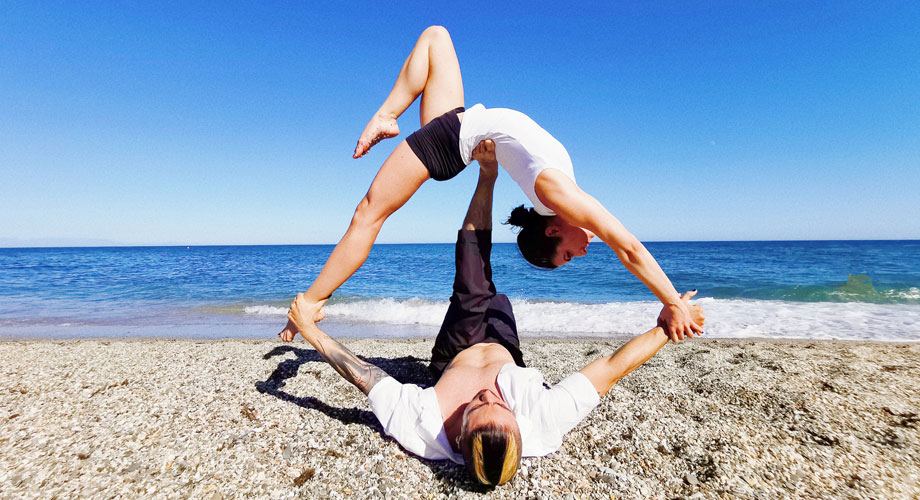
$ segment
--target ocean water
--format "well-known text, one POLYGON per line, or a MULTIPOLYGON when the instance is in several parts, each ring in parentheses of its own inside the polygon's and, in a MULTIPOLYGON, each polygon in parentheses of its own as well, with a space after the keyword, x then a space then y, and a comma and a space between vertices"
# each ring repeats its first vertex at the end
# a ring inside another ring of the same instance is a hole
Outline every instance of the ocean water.
MULTIPOLYGON (((295 292, 305 290, 319 271, 333 246, 288 246, 126 247, 0 249, 0 338, 62 338, 112 336, 271 337, 283 326, 288 305, 295 292)), ((708 336, 869 340, 920 340, 920 241, 797 241, 789 242, 667 242, 646 244, 679 290, 699 289, 698 302, 706 308, 708 336)), ((660 305, 644 285, 629 273, 603 243, 591 243, 588 255, 554 271, 533 268, 521 258, 514 243, 493 245, 493 277, 499 291, 511 297, 522 336, 581 336, 623 338, 652 328, 660 305)), ((323 326, 334 336, 435 336, 447 307, 453 276, 453 244, 376 245, 364 266, 332 297, 323 326)))

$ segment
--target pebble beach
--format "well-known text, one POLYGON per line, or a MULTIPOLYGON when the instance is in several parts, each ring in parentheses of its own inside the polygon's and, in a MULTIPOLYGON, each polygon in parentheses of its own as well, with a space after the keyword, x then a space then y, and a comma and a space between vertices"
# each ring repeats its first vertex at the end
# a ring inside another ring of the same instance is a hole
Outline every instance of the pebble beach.
MULTIPOLYGON (((0 499, 47 498, 423 498, 704 499, 727 498, 920 498, 920 343, 736 340, 703 338, 665 346, 659 354, 615 386, 593 413, 569 434, 562 448, 548 457, 523 459, 521 470, 510 483, 488 491, 473 484, 456 464, 417 459, 384 436, 363 395, 339 376, 302 340, 287 345, 273 340, 122 339, 0 342, 0 499)), ((597 357, 611 353, 624 341, 544 338, 522 340, 525 361, 554 383, 597 357)), ((432 339, 347 339, 342 342, 401 381, 432 385, 426 370, 432 339)))

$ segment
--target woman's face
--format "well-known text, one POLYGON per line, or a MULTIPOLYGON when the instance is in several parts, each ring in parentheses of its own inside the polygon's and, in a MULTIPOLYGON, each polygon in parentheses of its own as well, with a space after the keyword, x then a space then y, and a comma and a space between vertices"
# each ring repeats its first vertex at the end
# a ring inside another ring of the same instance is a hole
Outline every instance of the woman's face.
POLYGON ((553 257, 552 261, 557 267, 566 264, 573 258, 586 255, 588 244, 594 236, 592 232, 573 225, 569 224, 557 216, 547 225, 546 232, 547 236, 560 238, 560 242, 557 247, 556 253, 553 257))

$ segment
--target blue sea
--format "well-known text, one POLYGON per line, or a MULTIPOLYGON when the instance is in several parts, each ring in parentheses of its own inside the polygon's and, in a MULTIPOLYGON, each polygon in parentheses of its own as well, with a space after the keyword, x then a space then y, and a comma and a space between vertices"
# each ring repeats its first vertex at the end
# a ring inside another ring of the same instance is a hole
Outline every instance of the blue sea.
MULTIPOLYGON (((272 338, 283 325, 288 305, 295 292, 306 290, 332 249, 332 245, 296 246, 111 247, 95 248, 0 248, 0 338, 124 337, 128 336, 272 338)), ((646 243, 649 249, 679 290, 699 289, 698 301, 706 308, 708 336, 903 341, 920 339, 920 241, 671 242, 646 243)), ((496 287, 511 298, 522 337, 577 336, 624 338, 652 328, 661 305, 603 243, 591 243, 588 255, 552 272, 531 267, 520 256, 514 244, 494 244, 492 260, 496 287)), ((328 319, 322 323, 331 335, 359 337, 434 337, 446 310, 453 277, 453 244, 376 245, 364 266, 333 297, 327 306, 328 319)))

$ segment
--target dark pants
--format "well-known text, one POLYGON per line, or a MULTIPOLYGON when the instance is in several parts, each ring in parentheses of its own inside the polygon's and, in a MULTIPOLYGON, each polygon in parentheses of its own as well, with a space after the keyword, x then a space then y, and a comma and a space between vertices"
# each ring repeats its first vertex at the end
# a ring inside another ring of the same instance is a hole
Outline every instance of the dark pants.
POLYGON ((492 281, 492 271, 490 263, 491 245, 491 230, 460 230, 456 246, 456 273, 449 307, 432 350, 431 373, 438 379, 449 362, 463 349, 479 343, 496 343, 505 347, 519 366, 525 367, 520 349, 515 320, 509 299, 503 294, 498 294, 492 281))

